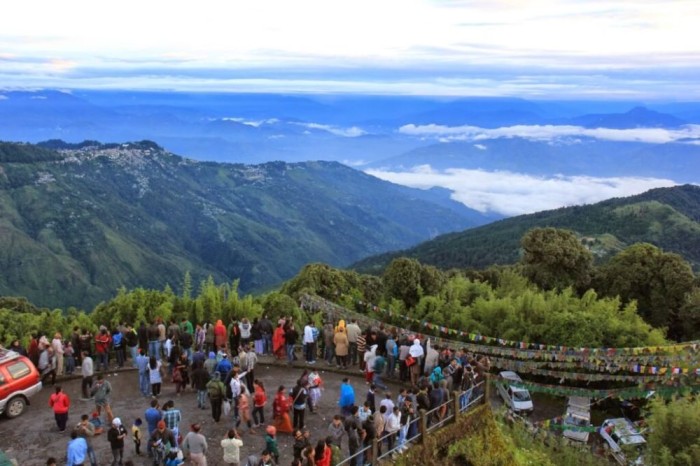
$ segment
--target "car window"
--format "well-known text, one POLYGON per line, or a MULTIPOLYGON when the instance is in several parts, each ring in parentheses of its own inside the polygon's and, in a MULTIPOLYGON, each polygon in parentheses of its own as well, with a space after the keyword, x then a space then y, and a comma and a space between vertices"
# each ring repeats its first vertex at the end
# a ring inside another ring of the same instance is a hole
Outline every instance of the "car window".
POLYGON ((31 371, 29 367, 26 363, 22 361, 18 361, 7 366, 7 369, 10 375, 14 379, 18 379, 23 377, 31 373, 31 371))
POLYGON ((4 376, 1 372, 0 374, 0 386, 5 384, 6 381, 4 376))

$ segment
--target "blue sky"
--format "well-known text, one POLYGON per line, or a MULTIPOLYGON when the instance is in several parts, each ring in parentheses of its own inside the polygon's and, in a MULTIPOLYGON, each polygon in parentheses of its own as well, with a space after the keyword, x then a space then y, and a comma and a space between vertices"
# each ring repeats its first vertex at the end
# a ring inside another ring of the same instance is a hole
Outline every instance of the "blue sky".
POLYGON ((25 0, 4 5, 0 21, 0 88, 171 89, 189 91, 277 92, 516 96, 530 98, 580 98, 691 100, 700 99, 700 55, 696 35, 700 4, 697 0, 662 1, 530 0, 438 1, 416 0, 317 0, 193 1, 125 0, 117 2, 25 0))

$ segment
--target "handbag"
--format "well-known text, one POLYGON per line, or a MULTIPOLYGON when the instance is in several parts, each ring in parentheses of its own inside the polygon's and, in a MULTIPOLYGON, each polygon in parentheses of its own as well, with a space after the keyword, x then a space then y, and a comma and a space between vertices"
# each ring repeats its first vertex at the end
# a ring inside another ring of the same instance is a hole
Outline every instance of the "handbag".
POLYGON ((231 410, 231 405, 230 401, 226 400, 223 403, 223 412, 225 416, 228 416, 230 414, 231 410))
POLYGON ((411 367, 412 366, 417 362, 415 358, 413 356, 409 355, 406 359, 405 362, 407 367, 411 367))

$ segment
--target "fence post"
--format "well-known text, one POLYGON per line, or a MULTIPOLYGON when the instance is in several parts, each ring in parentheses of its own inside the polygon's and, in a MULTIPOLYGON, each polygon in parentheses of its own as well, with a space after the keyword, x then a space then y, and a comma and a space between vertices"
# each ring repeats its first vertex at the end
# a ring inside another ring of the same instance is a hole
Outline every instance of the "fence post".
MULTIPOLYGON (((379 443, 377 437, 375 436, 376 437, 372 439, 372 444, 371 455, 373 462, 372 464, 376 465, 378 464, 379 448, 379 443)), ((379 435, 381 434, 376 434, 379 435)))
POLYGON ((420 410, 419 411, 419 431, 421 435, 420 443, 424 443, 427 435, 427 421, 426 410, 422 409, 420 410))
POLYGON ((461 402, 460 404, 461 397, 461 393, 457 391, 453 391, 453 405, 454 421, 456 424, 458 416, 460 414, 461 402))
POLYGON ((491 375, 488 373, 486 373, 485 382, 484 380, 485 385, 484 390, 484 404, 486 404, 490 403, 491 391, 491 375))

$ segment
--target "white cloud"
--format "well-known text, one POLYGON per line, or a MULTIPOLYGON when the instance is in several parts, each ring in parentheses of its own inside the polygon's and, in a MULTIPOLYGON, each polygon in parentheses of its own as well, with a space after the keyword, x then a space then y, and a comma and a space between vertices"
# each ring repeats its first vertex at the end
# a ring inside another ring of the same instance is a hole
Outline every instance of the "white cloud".
POLYGON ((399 128, 399 133, 423 137, 434 137, 442 142, 457 141, 481 141, 490 139, 518 137, 528 139, 543 141, 551 141, 559 138, 582 137, 589 137, 597 139, 617 141, 629 141, 651 143, 663 143, 700 138, 700 125, 685 125, 677 129, 655 128, 614 129, 608 128, 587 128, 570 125, 520 125, 496 128, 482 128, 468 125, 452 127, 432 124, 424 125, 407 124, 399 128))
POLYGON ((474 144, 474 147, 480 150, 487 150, 487 146, 486 146, 482 144, 474 144))
POLYGON ((269 125, 277 123, 280 121, 278 119, 274 118, 259 120, 250 120, 245 118, 239 117, 225 117, 221 120, 227 121, 231 121, 240 123, 245 125, 250 126, 257 128, 265 124, 269 125))
POLYGON ((356 126, 354 126, 347 128, 341 128, 330 125, 314 123, 302 123, 296 122, 297 125, 311 129, 315 129, 325 131, 338 136, 344 137, 348 137, 352 138, 361 136, 366 134, 367 132, 356 126))
POLYGON ((496 212, 506 215, 518 215, 567 206, 594 203, 614 197, 622 197, 638 194, 653 188, 675 186, 676 182, 666 179, 630 177, 601 178, 584 176, 561 176, 539 177, 514 172, 457 169, 435 170, 425 164, 407 172, 392 172, 377 170, 366 170, 367 174, 395 183, 422 189, 441 187, 451 190, 453 199, 482 212, 496 212))
POLYGON ((0 100, 10 100, 8 99, 10 98, 5 95, 0 94, 0 100))
POLYGON ((342 164, 352 167, 360 167, 368 164, 369 162, 370 161, 359 159, 361 160, 352 160, 346 159, 341 161, 342 164))

